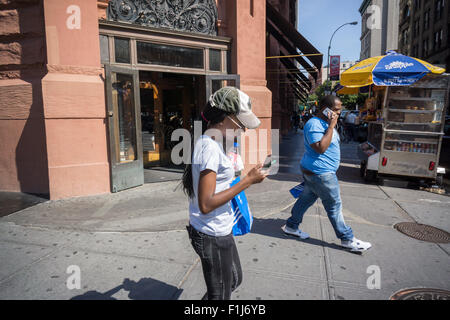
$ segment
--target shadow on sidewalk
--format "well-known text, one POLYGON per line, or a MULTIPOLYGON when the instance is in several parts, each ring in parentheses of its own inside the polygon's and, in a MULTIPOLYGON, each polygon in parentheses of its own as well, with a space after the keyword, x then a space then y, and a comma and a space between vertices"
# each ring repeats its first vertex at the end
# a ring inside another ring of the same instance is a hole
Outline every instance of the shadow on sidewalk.
POLYGON ((2 191, 0 194, 0 218, 35 205, 48 201, 48 199, 43 197, 45 195, 40 195, 28 193, 20 192, 6 192, 2 191))
POLYGON ((254 218, 251 233, 282 239, 290 239, 304 243, 328 248, 342 251, 349 252, 348 250, 338 245, 333 243, 329 243, 319 239, 311 238, 305 240, 301 240, 295 237, 286 235, 280 228, 287 222, 283 219, 264 219, 254 218))
POLYGON ((123 282, 122 284, 108 291, 103 293, 96 291, 89 291, 81 295, 75 296, 70 300, 118 300, 112 296, 121 290, 129 291, 128 297, 132 300, 177 300, 180 296, 183 290, 176 287, 151 278, 143 278, 137 282, 131 280, 127 278, 123 282))
POLYGON ((360 175, 360 168, 358 167, 349 167, 345 165, 348 163, 342 162, 336 174, 340 182, 344 182, 362 184, 368 184, 363 181, 363 180, 360 175))
POLYGON ((302 178, 301 174, 296 174, 280 172, 278 174, 269 176, 266 178, 269 180, 281 181, 286 182, 294 182, 301 183, 303 180, 303 176, 302 178))
MULTIPOLYGON (((339 182, 343 182, 359 184, 371 185, 363 181, 360 175, 360 171, 359 167, 355 168, 356 167, 348 167, 341 164, 341 165, 336 174, 338 178, 339 182)), ((300 183, 304 180, 301 173, 296 173, 284 172, 286 171, 283 167, 283 171, 280 167, 280 171, 276 175, 268 176, 267 179, 270 180, 280 181, 287 182, 295 182, 300 183)))

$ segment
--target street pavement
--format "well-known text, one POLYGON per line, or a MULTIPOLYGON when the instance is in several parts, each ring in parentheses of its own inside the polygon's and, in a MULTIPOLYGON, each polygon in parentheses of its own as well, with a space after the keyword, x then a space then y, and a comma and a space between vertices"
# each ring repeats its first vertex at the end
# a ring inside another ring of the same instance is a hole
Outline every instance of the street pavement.
MULTIPOLYGON (((320 201, 308 210, 301 228, 312 236, 305 241, 283 235, 280 229, 290 215, 294 200, 288 191, 301 181, 299 162, 303 153, 303 133, 292 133, 283 139, 280 148, 280 172, 246 191, 254 216, 254 225, 250 234, 235 238, 244 274, 242 285, 233 293, 232 298, 238 300, 371 299, 384 300, 401 289, 422 287, 450 290, 450 245, 425 242, 408 237, 392 227, 398 222, 414 222, 431 225, 450 232, 450 197, 417 190, 363 183, 359 177, 359 162, 356 155, 356 143, 342 144, 342 164, 338 174, 340 180, 345 219, 358 238, 372 243, 373 247, 363 255, 348 252, 340 246, 320 201)), ((188 222, 188 203, 177 181, 148 184, 119 193, 43 202, 0 218, 0 299, 168 299, 199 300, 206 291, 200 263, 190 244, 185 227, 188 222), (75 279, 78 274, 80 281, 78 290, 75 279)))

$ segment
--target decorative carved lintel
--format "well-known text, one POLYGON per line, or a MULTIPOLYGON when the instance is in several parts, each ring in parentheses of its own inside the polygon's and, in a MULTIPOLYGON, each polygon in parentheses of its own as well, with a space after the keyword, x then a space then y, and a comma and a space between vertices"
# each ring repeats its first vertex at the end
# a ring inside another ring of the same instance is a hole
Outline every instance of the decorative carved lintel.
POLYGON ((217 35, 217 23, 218 15, 215 0, 110 0, 107 11, 107 20, 114 21, 119 21, 138 24, 151 27, 160 28, 167 28, 179 31, 190 32, 212 35, 217 35))

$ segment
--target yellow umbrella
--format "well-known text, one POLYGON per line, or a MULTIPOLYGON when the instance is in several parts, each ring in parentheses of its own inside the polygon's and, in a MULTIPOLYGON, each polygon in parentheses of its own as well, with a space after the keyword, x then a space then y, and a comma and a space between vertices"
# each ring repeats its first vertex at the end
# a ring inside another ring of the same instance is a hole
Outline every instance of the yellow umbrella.
POLYGON ((360 87, 374 84, 378 86, 403 86, 410 85, 421 79, 428 73, 441 74, 445 72, 445 69, 437 67, 419 59, 399 54, 391 50, 387 55, 374 57, 363 60, 342 73, 341 82, 341 86, 360 87))
POLYGON ((336 92, 336 93, 340 95, 352 95, 360 93, 359 92, 359 88, 361 87, 344 87, 340 89, 336 92))
POLYGON ((369 93, 370 91, 371 86, 342 86, 340 83, 339 85, 340 89, 337 89, 336 93, 340 95, 356 95, 360 93, 369 93))

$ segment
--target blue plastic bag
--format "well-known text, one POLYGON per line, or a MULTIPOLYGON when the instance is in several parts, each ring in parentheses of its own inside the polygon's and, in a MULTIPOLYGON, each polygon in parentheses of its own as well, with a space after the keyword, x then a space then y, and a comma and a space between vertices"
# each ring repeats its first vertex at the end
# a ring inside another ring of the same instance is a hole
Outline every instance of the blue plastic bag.
POLYGON ((302 183, 296 186, 290 190, 291 195, 295 198, 298 199, 303 191, 304 190, 305 182, 302 183))
MULTIPOLYGON (((241 236, 246 234, 250 232, 252 225, 253 221, 253 217, 250 210, 246 196, 244 191, 242 191, 231 200, 231 205, 234 215, 233 236, 241 236)), ((240 181, 240 177, 238 177, 229 185, 232 187, 240 181)))

